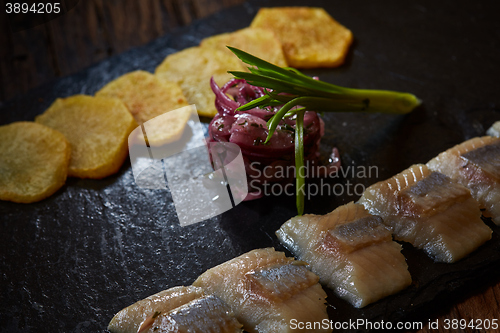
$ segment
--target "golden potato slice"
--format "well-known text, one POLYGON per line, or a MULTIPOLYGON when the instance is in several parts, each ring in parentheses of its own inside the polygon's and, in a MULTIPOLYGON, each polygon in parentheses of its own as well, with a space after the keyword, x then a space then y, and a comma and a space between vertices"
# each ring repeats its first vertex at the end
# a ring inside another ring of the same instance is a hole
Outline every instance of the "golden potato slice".
POLYGON ((16 122, 8 125, 0 126, 0 200, 4 200, 22 203, 29 203, 39 201, 50 196, 63 186, 66 180, 70 158, 70 145, 63 134, 46 126, 32 122, 16 122))
MULTIPOLYGON (((221 34, 206 38, 202 40, 200 45, 204 47, 212 47, 217 48, 226 52, 233 57, 233 53, 225 46, 232 46, 247 52, 258 57, 281 67, 286 67, 287 64, 280 41, 276 38, 272 32, 268 30, 257 28, 246 28, 234 32, 221 34)), ((245 67, 249 65, 243 64, 245 67)))
POLYGON ((189 109, 184 108, 185 112, 169 112, 189 105, 180 87, 176 82, 158 79, 155 75, 145 71, 138 70, 124 75, 112 81, 106 85, 96 93, 96 97, 113 97, 118 98, 123 101, 136 120, 138 124, 142 124, 156 117, 165 113, 161 118, 161 123, 155 124, 148 129, 148 143, 151 145, 160 145, 179 140, 190 117, 189 109))
POLYGON ((353 38, 352 32, 333 19, 323 8, 299 7, 277 7, 275 8, 261 8, 252 22, 250 27, 267 29, 273 32, 281 43, 289 66, 299 68, 330 67, 335 67, 341 65, 344 61, 345 57, 352 42, 353 38))
POLYGON ((190 105, 195 104, 199 115, 213 117, 217 112, 215 108, 215 97, 210 87, 210 78, 213 76, 218 85, 223 85, 233 77, 227 71, 232 70, 236 70, 240 71, 245 70, 238 58, 223 51, 209 47, 191 47, 167 56, 163 62, 156 68, 155 73, 160 79, 177 82, 180 86, 190 105))
POLYGON ((94 97, 85 95, 75 95, 70 97, 57 99, 42 115, 36 117, 35 121, 55 129, 63 133, 71 145, 71 156, 68 175, 76 177, 100 179, 117 172, 123 163, 128 154, 128 136, 133 129, 137 127, 137 124, 125 105, 119 99, 113 98, 94 97))

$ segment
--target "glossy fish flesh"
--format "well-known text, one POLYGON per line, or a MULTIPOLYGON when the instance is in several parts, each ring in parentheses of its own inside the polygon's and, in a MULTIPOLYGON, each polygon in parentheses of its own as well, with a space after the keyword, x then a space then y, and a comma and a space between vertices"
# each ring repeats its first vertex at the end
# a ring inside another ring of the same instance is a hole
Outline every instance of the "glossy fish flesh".
POLYGON ((210 295, 196 299, 169 312, 159 314, 153 318, 151 322, 144 326, 144 330, 137 333, 232 333, 239 333, 243 332, 241 328, 242 326, 233 316, 230 308, 224 302, 214 295, 210 295))
POLYGON ((401 253, 401 246, 392 240, 391 231, 382 222, 380 217, 369 214, 362 205, 351 203, 339 207, 327 215, 306 215, 294 217, 282 225, 276 233, 283 245, 296 255, 300 259, 309 263, 311 270, 320 277, 320 281, 336 292, 338 296, 349 302, 354 306, 359 308, 402 290, 411 284, 412 280, 404 257, 401 253))
POLYGON ((423 250, 436 261, 449 263, 457 261, 472 252, 485 242, 491 238, 492 230, 482 222, 478 202, 472 197, 468 189, 440 173, 431 171, 422 163, 411 167, 385 181, 379 182, 367 188, 358 202, 363 205, 371 213, 382 217, 385 224, 392 228, 393 234, 396 240, 408 242, 414 246, 423 250))
POLYGON ((443 173, 469 189, 472 195, 480 204, 484 215, 490 217, 496 225, 500 225, 500 138, 495 138, 488 136, 471 139, 453 147, 442 153, 427 163, 429 169, 443 173))
POLYGON ((193 285, 203 288, 206 292, 217 296, 230 306, 239 322, 243 324, 245 331, 252 333, 277 332, 281 333, 294 332, 331 332, 331 330, 318 327, 317 329, 292 329, 291 320, 299 322, 320 322, 328 320, 325 300, 326 294, 318 282, 319 278, 305 267, 305 263, 286 257, 284 253, 276 251, 272 248, 264 248, 251 251, 208 270, 197 278, 193 285))
POLYGON ((141 325, 148 317, 152 316, 157 312, 162 313, 166 313, 197 298, 203 297, 205 294, 202 288, 190 286, 177 286, 157 293, 135 303, 123 309, 113 317, 108 326, 108 330, 113 333, 137 333, 141 325))
POLYGON ((112 333, 140 333, 152 331, 157 333, 164 332, 198 332, 202 333, 211 332, 242 332, 241 326, 231 314, 228 306, 214 297, 207 297, 202 288, 191 286, 181 286, 171 288, 150 296, 133 304, 117 313, 109 323, 108 330, 112 333), (190 326, 194 330, 187 331, 190 326))

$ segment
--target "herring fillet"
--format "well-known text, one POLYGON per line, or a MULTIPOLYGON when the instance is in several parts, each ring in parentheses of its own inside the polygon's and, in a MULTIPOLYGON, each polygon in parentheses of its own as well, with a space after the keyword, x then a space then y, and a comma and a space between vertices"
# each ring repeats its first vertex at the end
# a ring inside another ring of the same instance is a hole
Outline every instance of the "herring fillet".
POLYGON ((480 203, 481 208, 485 209, 484 215, 490 217, 496 225, 500 225, 500 138, 495 138, 488 136, 472 138, 455 146, 440 154, 428 162, 427 166, 432 170, 441 172, 470 189, 472 196, 480 203))
POLYGON ((390 230, 382 224, 380 217, 369 214, 362 205, 355 204, 351 202, 338 208, 326 215, 310 215, 297 216, 284 223, 276 233, 282 244, 286 247, 300 259, 309 263, 311 270, 319 276, 321 282, 333 290, 338 296, 359 308, 406 288, 412 281, 404 257, 401 253, 401 246, 392 240, 390 230))
POLYGON ((108 329, 111 333, 143 333, 147 332, 164 333, 181 333, 186 332, 195 333, 242 333, 241 324, 236 320, 227 304, 213 295, 206 295, 202 288, 191 286, 178 286, 157 293, 135 303, 117 313, 110 322, 108 329))
POLYGON ((281 333, 294 332, 331 332, 330 329, 319 328, 311 330, 292 329, 291 324, 292 319, 298 322, 321 322, 328 319, 325 300, 326 294, 318 282, 319 278, 305 267, 305 263, 286 257, 284 253, 276 251, 272 248, 265 248, 251 251, 208 270, 200 276, 192 285, 201 287, 208 293, 216 295, 229 305, 233 311, 235 316, 243 325, 245 331, 252 333, 277 332, 281 333))
POLYGON ((492 230, 482 222, 478 202, 472 198, 468 189, 440 173, 429 170, 426 165, 418 164, 409 168, 387 180, 379 182, 367 188, 358 202, 363 205, 370 213, 380 215, 386 224, 391 227, 395 239, 411 243, 415 247, 422 249, 434 260, 440 262, 452 263, 463 258, 491 238, 492 230))
POLYGON ((121 310, 113 317, 108 326, 108 330, 112 333, 137 333, 142 323, 149 317, 155 314, 155 312, 166 313, 197 298, 204 296, 205 294, 202 288, 190 286, 177 286, 157 293, 135 303, 121 310))
POLYGON ((142 331, 146 333, 239 333, 243 332, 241 328, 242 326, 233 316, 231 310, 227 304, 214 295, 208 295, 194 300, 169 312, 160 314, 154 318, 154 321, 149 324, 149 329, 142 331))

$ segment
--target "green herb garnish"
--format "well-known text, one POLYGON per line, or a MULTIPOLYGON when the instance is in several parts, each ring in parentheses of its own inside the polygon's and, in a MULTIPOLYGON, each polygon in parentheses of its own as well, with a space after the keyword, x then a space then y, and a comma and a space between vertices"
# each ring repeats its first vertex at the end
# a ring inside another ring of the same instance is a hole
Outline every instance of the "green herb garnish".
POLYGON ((295 137, 295 157, 296 179, 296 203, 298 214, 302 216, 304 208, 305 186, 305 177, 304 162, 303 131, 303 122, 305 110, 300 110, 302 111, 297 112, 296 124, 295 137))
POLYGON ((295 145, 295 154, 297 207, 299 216, 303 214, 305 181, 304 176, 303 141, 303 119, 305 110, 320 112, 375 112, 395 114, 406 114, 422 103, 417 97, 409 93, 379 90, 355 89, 342 87, 314 79, 292 68, 282 68, 238 49, 227 46, 240 60, 249 65, 250 72, 228 71, 238 79, 244 79, 251 85, 267 88, 265 95, 237 108, 237 111, 243 111, 258 107, 262 108, 282 106, 268 121, 269 132, 265 144, 269 141, 283 117, 296 116, 295 145))

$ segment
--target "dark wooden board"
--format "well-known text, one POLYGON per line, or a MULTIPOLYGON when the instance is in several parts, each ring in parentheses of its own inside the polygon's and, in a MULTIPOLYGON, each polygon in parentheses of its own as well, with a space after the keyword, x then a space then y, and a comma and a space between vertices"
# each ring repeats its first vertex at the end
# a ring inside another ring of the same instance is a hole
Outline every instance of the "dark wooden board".
POLYGON ((73 74, 110 56, 116 55, 133 47, 140 46, 179 27, 187 25, 193 20, 205 17, 222 9, 245 2, 241 0, 143 0, 139 2, 135 0, 62 0, 60 6, 63 10, 63 15, 40 16, 40 14, 25 14, 9 15, 5 13, 3 0, 0 12, 0 101, 8 100, 54 78, 73 74))
MULTIPOLYGON (((53 196, 41 202, 28 205, 0 202, 0 265, 1 277, 0 330, 4 332, 88 332, 103 331, 114 313, 139 299, 172 286, 190 283, 205 270, 254 248, 272 246, 282 249, 273 233, 282 223, 295 214, 294 197, 269 197, 241 204, 234 209, 208 221, 182 228, 178 225, 169 190, 140 190, 134 182, 128 161, 117 175, 101 180, 69 179, 66 185, 53 196)), ((425 102, 422 106, 407 116, 336 114, 325 115, 326 132, 321 148, 339 147, 344 166, 378 166, 378 176, 369 178, 348 177, 337 180, 345 185, 349 181, 365 186, 389 177, 414 163, 425 162, 440 152, 466 139, 483 134, 488 126, 500 119, 498 85, 500 66, 498 62, 500 29, 493 4, 485 3, 414 1, 407 2, 385 1, 381 4, 366 1, 340 2, 307 1, 307 5, 323 6, 339 21, 352 29, 356 39, 345 65, 339 68, 306 71, 311 75, 319 75, 322 80, 351 87, 389 89, 413 92, 425 102)), ((165 35, 146 45, 107 59, 79 73, 53 81, 5 103, 0 110, 0 124, 21 120, 31 120, 57 98, 79 93, 92 94, 115 77, 136 69, 153 70, 167 54, 197 44, 203 37, 248 26, 259 5, 305 4, 300 1, 256 1, 221 12, 165 35)), ((329 300, 331 319, 364 318, 375 320, 409 320, 433 304, 475 283, 484 275, 498 276, 500 259, 499 227, 494 228, 494 238, 467 258, 453 265, 435 264, 422 253, 405 244, 404 250, 414 281, 409 289, 360 310, 354 309, 332 295, 329 300)), ((325 213, 344 203, 357 199, 358 195, 316 197, 306 203, 306 213, 325 213)))

